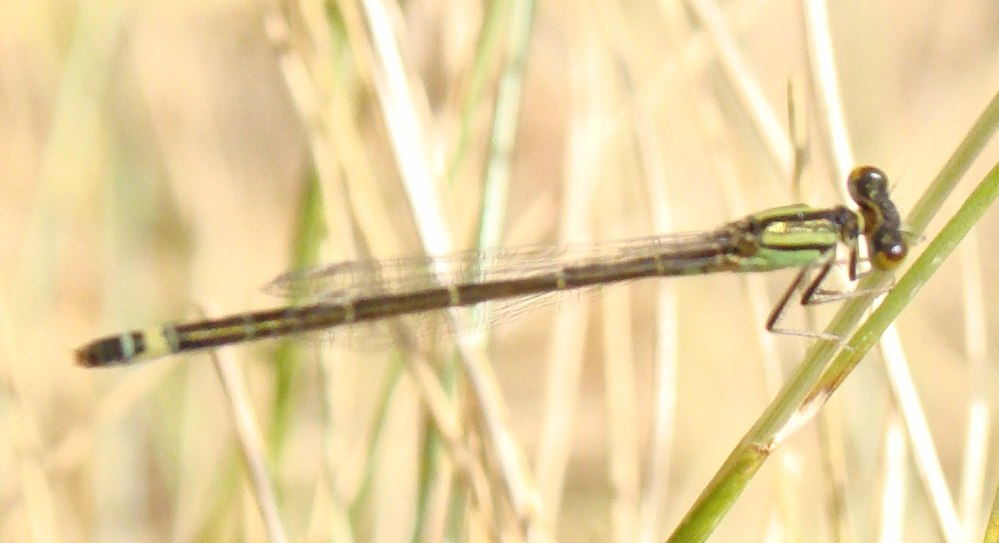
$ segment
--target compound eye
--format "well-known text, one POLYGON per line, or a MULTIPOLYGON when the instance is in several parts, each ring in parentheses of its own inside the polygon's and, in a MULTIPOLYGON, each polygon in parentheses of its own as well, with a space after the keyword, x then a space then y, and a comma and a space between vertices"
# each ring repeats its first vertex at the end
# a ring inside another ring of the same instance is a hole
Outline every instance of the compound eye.
POLYGON ((882 196, 881 193, 885 192, 887 185, 887 177, 885 173, 878 168, 871 166, 860 166, 853 169, 849 174, 847 185, 853 199, 862 205, 865 202, 873 201, 882 196))
POLYGON ((872 244, 873 254, 871 257, 873 265, 879 269, 887 271, 895 268, 906 258, 908 251, 908 247, 905 241, 899 236, 894 233, 884 233, 876 236, 872 244))

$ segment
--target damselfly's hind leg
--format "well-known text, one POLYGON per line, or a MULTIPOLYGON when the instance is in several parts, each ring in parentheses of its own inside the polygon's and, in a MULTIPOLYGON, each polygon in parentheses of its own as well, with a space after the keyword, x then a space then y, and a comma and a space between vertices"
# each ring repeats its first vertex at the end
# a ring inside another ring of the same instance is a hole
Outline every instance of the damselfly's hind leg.
MULTIPOLYGON (((840 337, 833 334, 804 330, 797 330, 776 327, 779 320, 795 292, 805 281, 808 272, 807 268, 800 271, 772 309, 766 321, 766 331, 773 333, 834 341, 842 341, 840 337)), ((806 297, 813 297, 833 264, 828 262, 820 270, 815 280, 811 281, 805 289, 801 299, 801 305, 807 305, 806 297)))
MULTIPOLYGON (((881 294, 890 290, 891 286, 873 289, 856 289, 847 291, 824 289, 821 286, 835 262, 831 261, 821 267, 815 278, 808 282, 803 291, 799 303, 803 306, 814 305, 869 295, 881 294)), ((833 334, 803 330, 786 329, 777 327, 779 320, 796 290, 806 283, 808 268, 800 271, 794 280, 781 296, 768 317, 766 325, 767 330, 774 333, 838 341, 843 339, 833 334)), ((851 271, 851 280, 858 279, 856 273, 851 271)), ((850 265, 855 271, 855 263, 851 261, 850 265)))

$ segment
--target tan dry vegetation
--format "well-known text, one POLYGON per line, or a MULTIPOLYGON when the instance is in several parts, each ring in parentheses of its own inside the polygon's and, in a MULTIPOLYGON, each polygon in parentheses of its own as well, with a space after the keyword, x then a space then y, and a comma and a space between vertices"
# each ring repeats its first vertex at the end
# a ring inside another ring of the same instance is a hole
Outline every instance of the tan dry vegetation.
MULTIPOLYGON (((667 537, 794 367, 808 341, 760 334, 766 309, 793 275, 783 271, 747 281, 732 275, 644 282, 566 299, 491 330, 487 365, 461 367, 449 354, 454 341, 441 341, 430 361, 403 356, 389 345, 365 349, 365 331, 302 345, 289 361, 274 362, 282 341, 227 349, 217 371, 205 353, 101 371, 75 367, 71 350, 94 337, 163 322, 279 305, 257 288, 294 264, 303 197, 313 175, 322 188, 323 262, 422 252, 475 246, 494 108, 512 41, 511 12, 524 4, 429 1, 327 5, 218 1, 210 2, 6 2, 0 30, 0 248, 4 446, 0 447, 0 540, 404 540, 556 538, 563 541, 658 541, 667 537), (440 374, 458 383, 450 398, 438 385, 440 374), (657 412, 657 400, 676 396, 674 404, 657 412)), ((811 99, 801 6, 791 2, 731 1, 722 6, 693 2, 543 2, 534 11, 510 164, 508 204, 499 204, 495 243, 508 246, 605 240, 710 228, 751 211, 791 202, 786 86, 793 81, 810 158, 803 175, 804 200, 822 206, 839 202, 823 128, 811 99), (734 88, 756 84, 784 144, 769 148, 734 88), (719 42, 729 38, 748 69, 736 77, 721 67, 719 42), (704 10, 718 10, 728 28, 718 37, 706 31, 704 10)), ((897 182, 893 196, 905 215, 999 86, 999 13, 994 2, 866 1, 835 1, 828 13, 845 117, 856 162, 878 164, 897 182)), ((897 528, 907 541, 937 541, 951 519, 922 484, 898 421, 880 356, 872 352, 814 420, 782 445, 716 529, 716 541, 869 539, 897 528), (899 518, 881 504, 905 502, 899 518)), ((996 488, 991 433, 969 445, 969 409, 996 380, 972 360, 995 361, 994 347, 966 337, 968 328, 989 336, 996 327, 997 216, 990 212, 975 234, 977 252, 956 254, 902 314, 897 327, 957 514, 977 541, 996 488)), ((999 155, 992 144, 967 177, 979 180, 999 155)), ((804 313, 796 309, 787 320, 804 328, 804 313)), ((835 308, 815 311, 819 329, 835 308)))

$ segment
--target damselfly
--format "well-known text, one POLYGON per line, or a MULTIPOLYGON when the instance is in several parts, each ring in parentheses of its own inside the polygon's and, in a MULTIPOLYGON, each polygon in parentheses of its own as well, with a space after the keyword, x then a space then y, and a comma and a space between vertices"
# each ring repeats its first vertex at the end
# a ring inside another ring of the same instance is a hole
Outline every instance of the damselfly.
POLYGON ((551 251, 510 252, 511 258, 486 258, 488 253, 470 252, 442 257, 419 257, 382 261, 346 262, 314 270, 285 274, 274 281, 276 286, 292 295, 306 294, 307 301, 287 307, 131 331, 94 340, 75 351, 77 363, 89 367, 108 366, 271 337, 288 335, 486 302, 526 298, 641 278, 732 272, 756 272, 799 267, 801 271, 771 312, 765 327, 775 332, 778 318, 795 291, 802 287, 810 270, 819 270, 802 291, 801 304, 814 303, 825 292, 819 288, 836 259, 837 248, 842 245, 849 251, 848 270, 850 281, 857 280, 859 237, 864 236, 872 268, 893 270, 908 254, 898 213, 890 197, 886 175, 876 167, 857 167, 849 174, 848 188, 860 212, 844 206, 818 208, 797 204, 761 211, 708 232, 660 236, 617 242, 575 260, 552 257, 551 251), (434 272, 437 262, 451 264, 450 275, 434 272))

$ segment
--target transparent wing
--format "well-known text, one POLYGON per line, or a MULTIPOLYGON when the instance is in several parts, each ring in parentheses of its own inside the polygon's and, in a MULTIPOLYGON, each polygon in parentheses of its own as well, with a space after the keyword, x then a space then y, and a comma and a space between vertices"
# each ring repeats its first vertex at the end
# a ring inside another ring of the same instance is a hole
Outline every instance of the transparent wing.
MULTIPOLYGON (((428 348, 453 336, 454 330, 450 323, 449 309, 445 308, 334 327, 326 330, 295 333, 297 339, 314 342, 330 342, 342 347, 364 352, 377 352, 398 344, 402 338, 409 342, 415 342, 422 348, 428 348)), ((571 299, 591 296, 599 291, 600 286, 589 287, 489 301, 470 308, 462 308, 468 317, 462 322, 467 326, 466 330, 476 332, 490 330, 515 321, 518 317, 530 311, 537 311, 557 305, 571 299)))
POLYGON ((304 303, 348 301, 367 296, 383 294, 400 294, 452 284, 516 279, 555 272, 568 267, 600 262, 607 263, 657 254, 669 259, 671 255, 707 246, 727 243, 731 234, 726 230, 703 233, 671 234, 592 244, 572 244, 560 246, 529 246, 517 248, 479 251, 473 250, 438 256, 417 255, 391 259, 350 261, 287 272, 277 277, 263 288, 270 294, 304 303))
MULTIPOLYGON (((574 244, 559 246, 530 246, 511 249, 460 252, 439 256, 418 255, 392 259, 351 261, 289 272, 277 277, 264 288, 269 293, 294 300, 296 304, 309 303, 343 303, 370 296, 411 293, 444 285, 518 279, 556 272, 567 267, 598 263, 608 263, 654 255, 667 259, 673 255, 707 247, 721 247, 731 242, 731 231, 723 229, 712 232, 647 237, 586 245, 574 244)), ((355 349, 380 349, 394 343, 402 330, 411 339, 433 343, 452 334, 446 311, 441 309, 335 328, 324 332, 305 334, 355 349)), ((597 291, 598 286, 566 290, 559 290, 491 301, 470 310, 470 325, 477 330, 487 329, 499 322, 507 322, 527 311, 550 306, 573 295, 586 295, 597 291)))

